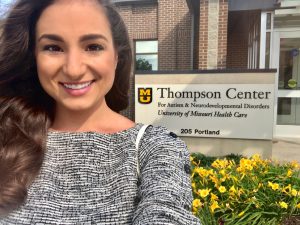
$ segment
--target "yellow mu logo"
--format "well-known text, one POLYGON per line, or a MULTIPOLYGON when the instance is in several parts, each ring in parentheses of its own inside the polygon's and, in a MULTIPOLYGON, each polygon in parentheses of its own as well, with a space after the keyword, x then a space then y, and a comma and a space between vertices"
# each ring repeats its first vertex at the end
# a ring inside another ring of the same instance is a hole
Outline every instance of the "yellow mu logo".
POLYGON ((152 101, 152 88, 138 88, 138 102, 142 104, 150 104, 152 101))

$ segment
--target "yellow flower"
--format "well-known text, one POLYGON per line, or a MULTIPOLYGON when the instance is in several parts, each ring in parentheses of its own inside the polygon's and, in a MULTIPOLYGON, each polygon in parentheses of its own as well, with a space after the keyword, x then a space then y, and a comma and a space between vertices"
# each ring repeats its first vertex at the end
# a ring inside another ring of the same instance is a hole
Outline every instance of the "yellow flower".
POLYGON ((245 165, 245 167, 246 169, 251 171, 252 169, 253 171, 253 166, 251 165, 245 165))
POLYGON ((198 168, 197 166, 194 170, 194 173, 198 173, 198 175, 201 170, 199 167, 198 168))
POLYGON ((261 161, 260 155, 259 154, 255 154, 251 157, 254 161, 257 161, 255 162, 261 161))
POLYGON ((226 181, 226 177, 223 177, 220 179, 221 183, 226 181))
POLYGON ((293 173, 291 169, 289 169, 287 173, 287 177, 291 177, 293 173))
POLYGON ((223 176, 226 176, 226 173, 224 169, 222 169, 222 171, 221 169, 219 173, 223 176))
POLYGON ((223 193, 226 192, 226 187, 222 186, 220 186, 218 190, 221 192, 219 193, 223 193))
POLYGON ((244 158, 243 157, 240 161, 241 168, 242 167, 244 167, 248 165, 252 165, 252 164, 251 160, 244 158))
POLYGON ((194 190, 196 187, 195 181, 194 183, 193 181, 191 185, 194 190))
POLYGON ((296 206, 296 207, 300 209, 300 204, 299 202, 296 206))
POLYGON ((191 162, 195 159, 194 158, 193 156, 190 156, 190 160, 191 162))
POLYGON ((219 182, 217 177, 212 175, 210 176, 209 177, 214 184, 217 185, 219 182))
POLYGON ((229 161, 225 159, 224 160, 220 160, 219 159, 215 160, 211 165, 213 165, 211 166, 217 169, 223 169, 230 165, 229 161))
POLYGON ((239 216, 237 217, 242 217, 244 215, 245 211, 243 211, 237 215, 239 216))
POLYGON ((206 196, 209 195, 210 191, 209 189, 208 189, 199 189, 198 192, 202 198, 208 197, 206 196))
POLYGON ((213 201, 213 202, 210 206, 211 212, 214 213, 215 209, 220 208, 217 201, 213 201))
POLYGON ((201 201, 199 200, 201 199, 194 199, 192 203, 192 206, 196 208, 201 207, 203 205, 201 201))
POLYGON ((279 188, 279 184, 275 183, 274 183, 272 187, 273 190, 278 190, 279 188))
POLYGON ((297 191, 294 189, 291 190, 291 195, 295 197, 297 196, 297 191))
POLYGON ((213 201, 218 200, 218 196, 212 193, 211 194, 211 201, 213 201))
POLYGON ((291 192, 292 188, 291 189, 291 184, 289 184, 289 185, 283 188, 282 191, 283 192, 287 194, 289 194, 291 192))
POLYGON ((232 197, 233 197, 237 194, 237 190, 235 188, 233 184, 229 190, 231 198, 232 197))
POLYGON ((200 176, 203 177, 207 177, 209 175, 209 171, 205 169, 202 167, 200 167, 198 171, 197 171, 200 176))
POLYGON ((288 208, 288 204, 283 201, 279 202, 280 207, 283 208, 287 209, 288 208))
POLYGON ((295 169, 299 168, 300 166, 297 161, 292 161, 291 164, 291 166, 295 169))
POLYGON ((234 185, 228 190, 231 192, 236 193, 236 189, 235 189, 234 185))
POLYGON ((268 182, 268 186, 272 188, 274 190, 278 190, 279 188, 279 184, 270 182, 268 182))
POLYGON ((240 166, 235 170, 238 170, 236 171, 240 173, 244 171, 242 167, 240 166))
MULTIPOLYGON (((240 195, 245 193, 246 192, 242 189, 239 189, 238 192, 238 196, 240 196, 240 195)), ((255 197, 255 196, 254 195, 254 197, 255 197)))
POLYGON ((267 165, 268 161, 266 160, 262 160, 260 156, 258 154, 253 156, 252 157, 252 161, 254 161, 253 165, 254 163, 254 166, 258 167, 256 166, 261 166, 265 167, 267 165))
POLYGON ((212 169, 208 170, 207 171, 208 175, 216 175, 216 172, 212 169))
POLYGON ((218 159, 214 161, 211 165, 211 166, 215 168, 219 168, 219 161, 221 160, 218 159))

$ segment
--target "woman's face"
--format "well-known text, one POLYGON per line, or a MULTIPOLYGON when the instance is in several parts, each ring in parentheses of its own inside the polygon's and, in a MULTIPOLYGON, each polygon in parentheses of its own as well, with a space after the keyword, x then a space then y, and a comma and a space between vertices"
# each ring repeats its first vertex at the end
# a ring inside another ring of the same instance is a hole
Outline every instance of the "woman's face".
POLYGON ((113 84, 117 62, 117 54, 114 47, 109 22, 102 7, 95 0, 58 0, 43 11, 36 25, 36 38, 35 51, 38 75, 41 84, 44 89, 56 102, 57 111, 71 110, 71 111, 94 110, 99 108, 105 101, 105 96, 111 88, 113 84))

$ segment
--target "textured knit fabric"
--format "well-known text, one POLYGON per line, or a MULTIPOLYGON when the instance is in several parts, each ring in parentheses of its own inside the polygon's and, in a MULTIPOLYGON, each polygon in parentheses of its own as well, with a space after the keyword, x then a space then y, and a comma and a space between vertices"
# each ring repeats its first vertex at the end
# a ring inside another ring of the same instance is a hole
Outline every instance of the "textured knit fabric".
POLYGON ((137 152, 135 146, 136 137, 142 125, 138 124, 133 128, 113 134, 103 134, 95 132, 63 132, 49 131, 47 142, 47 149, 43 166, 39 175, 29 189, 27 201, 17 210, 4 218, 0 218, 0 224, 69 224, 134 225, 200 225, 199 220, 193 216, 190 210, 192 198, 189 171, 189 154, 184 143, 166 129, 162 127, 149 127, 142 138, 139 148, 140 180, 137 176, 137 152))

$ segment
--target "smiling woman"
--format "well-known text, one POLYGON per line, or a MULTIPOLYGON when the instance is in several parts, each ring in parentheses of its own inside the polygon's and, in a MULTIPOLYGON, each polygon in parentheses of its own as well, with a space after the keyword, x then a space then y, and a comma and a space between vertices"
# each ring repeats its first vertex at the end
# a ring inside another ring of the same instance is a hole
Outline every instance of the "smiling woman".
POLYGON ((136 124, 118 113, 127 107, 129 80, 132 56, 126 28, 120 16, 108 0, 19 0, 13 7, 5 21, 0 41, 0 197, 0 224, 119 224, 182 224, 199 224, 198 219, 192 215, 190 208, 192 199, 189 170, 189 154, 184 143, 165 128, 136 124))
POLYGON ((52 126, 53 129, 75 130, 79 131, 93 129, 102 131, 100 126, 94 123, 94 121, 100 121, 105 116, 117 117, 109 109, 105 100, 105 96, 112 87, 115 75, 115 71, 118 61, 118 55, 115 48, 109 22, 102 7, 94 1, 84 1, 79 4, 72 2, 60 1, 55 4, 52 4, 43 11, 36 25, 36 35, 35 52, 38 76, 43 89, 56 101, 56 118, 52 126), (74 127, 74 123, 68 124, 68 118, 78 114, 76 113, 80 112, 79 120, 85 119, 80 128, 74 127))

